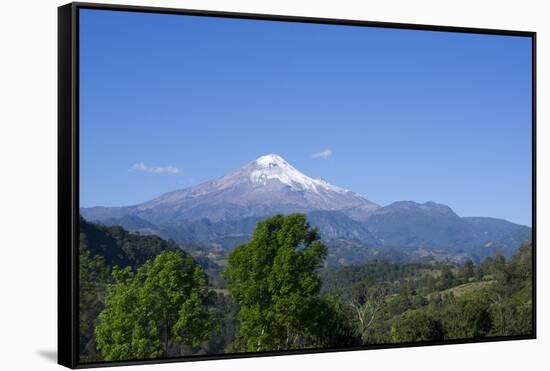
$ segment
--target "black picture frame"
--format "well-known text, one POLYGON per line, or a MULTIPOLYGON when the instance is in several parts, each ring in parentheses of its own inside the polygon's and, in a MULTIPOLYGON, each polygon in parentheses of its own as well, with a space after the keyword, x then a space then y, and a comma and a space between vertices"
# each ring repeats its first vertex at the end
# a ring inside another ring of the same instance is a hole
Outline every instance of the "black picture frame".
POLYGON ((537 234, 536 193, 536 32, 414 24, 381 22, 309 17, 196 10, 76 2, 65 5, 58 8, 58 363, 69 368, 85 368, 94 367, 145 364, 254 357, 377 349, 487 342, 536 339, 536 238, 537 234), (533 331, 530 335, 473 339, 374 345, 370 346, 295 350, 251 353, 239 353, 170 358, 162 358, 112 362, 80 363, 78 356, 78 295, 79 185, 79 9, 95 9, 128 12, 137 12, 260 20, 358 26, 400 29, 517 36, 531 38, 532 48, 532 227, 533 235, 533 331))

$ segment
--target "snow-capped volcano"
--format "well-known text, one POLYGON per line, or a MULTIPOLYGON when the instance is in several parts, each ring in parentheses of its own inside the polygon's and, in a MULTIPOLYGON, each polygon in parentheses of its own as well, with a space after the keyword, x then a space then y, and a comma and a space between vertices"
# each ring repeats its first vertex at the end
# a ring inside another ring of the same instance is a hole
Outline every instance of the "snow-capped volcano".
POLYGON ((319 193, 322 191, 329 191, 342 193, 349 192, 348 190, 334 186, 323 180, 310 178, 299 171, 278 155, 274 154, 270 154, 262 156, 255 160, 252 165, 257 168, 250 173, 250 181, 255 184, 265 185, 271 180, 276 180, 298 191, 309 191, 319 193))
POLYGON ((237 170, 213 180, 191 187, 167 193, 149 201, 134 206, 80 208, 81 215, 87 220, 110 225, 120 225, 132 231, 157 234, 165 238, 171 238, 181 243, 188 243, 214 249, 223 248, 230 249, 238 244, 248 241, 258 221, 275 214, 304 213, 309 223, 317 228, 322 238, 332 245, 332 260, 362 262, 372 253, 371 248, 390 248, 387 253, 391 255, 394 248, 399 250, 400 257, 410 257, 411 249, 420 248, 421 257, 429 249, 448 252, 447 257, 453 257, 456 251, 478 258, 486 256, 496 250, 513 253, 523 240, 531 239, 531 228, 492 218, 462 218, 452 211, 448 206, 432 202, 420 203, 409 201, 401 201, 382 207, 354 192, 305 175, 277 154, 267 154, 247 163, 237 170))
POLYGON ((280 156, 275 154, 268 154, 246 164, 239 169, 222 177, 191 187, 167 193, 149 201, 134 206, 119 208, 93 208, 84 210, 84 214, 102 220, 105 212, 114 217, 131 214, 154 223, 204 219, 214 221, 239 219, 245 217, 252 217, 270 215, 277 213, 309 212, 323 210, 349 212, 351 217, 357 219, 380 207, 374 203, 356 193, 330 184, 324 180, 311 178, 299 171, 280 156))

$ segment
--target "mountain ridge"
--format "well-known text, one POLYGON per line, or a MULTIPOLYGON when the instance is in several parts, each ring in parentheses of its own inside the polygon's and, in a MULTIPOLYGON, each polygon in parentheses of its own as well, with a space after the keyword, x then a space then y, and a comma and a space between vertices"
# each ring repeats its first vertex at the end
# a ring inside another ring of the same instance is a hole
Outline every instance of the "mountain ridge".
POLYGON ((257 221, 274 214, 304 213, 311 224, 319 229, 322 238, 328 241, 341 241, 337 244, 343 247, 343 241, 348 241, 353 245, 361 244, 370 248, 381 248, 412 249, 447 251, 450 256, 457 253, 478 257, 496 249, 512 254, 517 246, 532 233, 530 228, 499 219, 486 217, 460 217, 449 206, 431 201, 420 203, 412 201, 398 201, 385 206, 381 206, 354 192, 331 184, 323 180, 309 177, 299 171, 278 155, 268 153, 225 175, 198 185, 166 193, 148 201, 133 206, 81 208, 81 215, 90 221, 113 225, 120 225, 130 230, 170 238, 182 243, 200 244, 216 249, 228 250, 249 238, 257 221))

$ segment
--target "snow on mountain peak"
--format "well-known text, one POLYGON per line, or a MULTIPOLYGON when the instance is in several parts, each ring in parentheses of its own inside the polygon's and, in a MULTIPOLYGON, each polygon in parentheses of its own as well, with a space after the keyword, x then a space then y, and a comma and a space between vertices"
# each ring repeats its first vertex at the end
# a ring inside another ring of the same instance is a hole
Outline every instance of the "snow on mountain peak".
POLYGON ((160 223, 172 220, 197 220, 205 218, 213 221, 228 220, 269 215, 279 213, 287 214, 293 212, 307 213, 313 211, 328 210, 336 210, 344 212, 353 220, 364 220, 369 213, 379 208, 379 206, 354 192, 332 185, 322 179, 313 179, 300 172, 280 156, 273 154, 268 154, 249 162, 232 172, 212 180, 190 187, 166 193, 146 202, 126 208, 138 213, 145 212, 160 223))
POLYGON ((276 154, 267 154, 256 159, 255 162, 258 166, 269 168, 278 166, 282 166, 289 165, 282 157, 276 154))
POLYGON ((304 191, 312 191, 316 193, 323 191, 331 191, 341 193, 347 192, 347 190, 334 186, 323 180, 310 178, 302 173, 291 165, 279 155, 273 154, 269 154, 260 157, 254 161, 254 169, 250 175, 250 181, 255 184, 265 185, 271 179, 277 180, 295 190, 304 191))

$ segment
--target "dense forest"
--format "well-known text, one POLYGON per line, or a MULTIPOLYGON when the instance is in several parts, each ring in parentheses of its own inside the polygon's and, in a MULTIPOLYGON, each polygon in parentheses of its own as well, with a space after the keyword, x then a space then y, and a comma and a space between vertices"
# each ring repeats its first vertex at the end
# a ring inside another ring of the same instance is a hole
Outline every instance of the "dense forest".
POLYGON ((527 240, 510 260, 498 253, 475 265, 470 259, 461 264, 442 262, 393 262, 378 260, 359 265, 324 269, 328 251, 317 231, 309 226, 302 214, 287 215, 277 215, 259 222, 250 241, 235 247, 226 260, 214 262, 205 257, 193 257, 193 246, 182 246, 155 236, 130 233, 121 228, 96 225, 80 219, 80 257, 79 286, 80 357, 82 362, 154 358, 226 353, 351 346, 519 335, 532 334, 532 244, 527 240))

